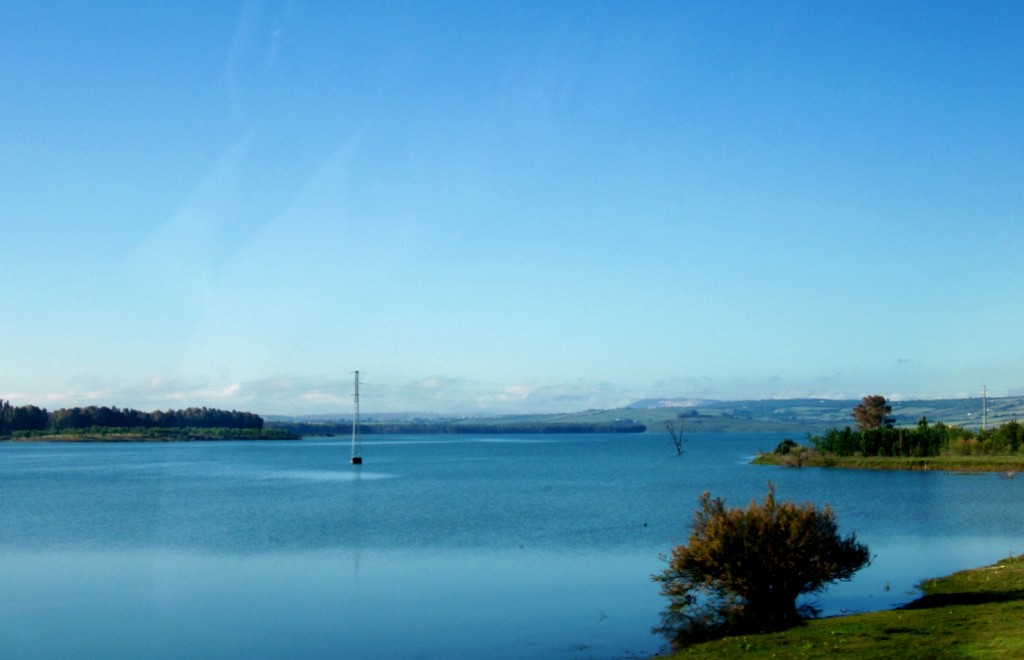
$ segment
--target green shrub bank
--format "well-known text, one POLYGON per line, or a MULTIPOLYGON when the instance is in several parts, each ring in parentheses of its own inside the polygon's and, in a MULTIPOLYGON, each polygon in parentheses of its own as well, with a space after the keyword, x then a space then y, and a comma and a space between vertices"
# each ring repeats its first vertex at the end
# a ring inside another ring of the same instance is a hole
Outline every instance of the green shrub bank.
POLYGON ((809 436, 810 443, 821 453, 842 457, 858 455, 865 456, 929 457, 947 454, 963 456, 1017 454, 1024 439, 1024 426, 1015 420, 991 429, 976 432, 966 429, 941 423, 931 424, 923 417, 915 428, 893 428, 883 427, 864 430, 854 430, 849 427, 842 429, 832 429, 819 436, 809 436))
POLYGON ((813 620, 787 631, 769 634, 736 636, 686 647, 668 657, 673 659, 692 658, 816 658, 833 655, 849 658, 899 659, 984 657, 998 659, 1024 658, 1024 558, 1010 558, 987 567, 960 572, 944 578, 928 580, 920 585, 925 595, 900 609, 813 620))

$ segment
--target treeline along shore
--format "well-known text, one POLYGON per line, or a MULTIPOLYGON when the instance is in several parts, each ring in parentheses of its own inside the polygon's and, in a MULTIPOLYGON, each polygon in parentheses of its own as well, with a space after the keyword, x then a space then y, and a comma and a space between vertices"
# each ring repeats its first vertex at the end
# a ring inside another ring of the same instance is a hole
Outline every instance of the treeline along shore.
POLYGON ((798 467, 807 466, 882 469, 974 471, 1000 471, 1011 475, 1024 470, 1024 425, 1015 420, 991 428, 975 431, 940 423, 930 424, 923 417, 915 427, 894 428, 887 426, 865 429, 831 429, 820 435, 808 435, 808 445, 785 440, 772 452, 759 455, 754 462, 798 467))
POLYGON ((19 440, 120 441, 141 440, 264 439, 286 439, 298 437, 285 429, 265 427, 263 418, 253 413, 198 407, 175 410, 145 412, 133 409, 103 406, 74 407, 50 411, 33 405, 13 406, 7 401, 0 400, 0 438, 19 440))

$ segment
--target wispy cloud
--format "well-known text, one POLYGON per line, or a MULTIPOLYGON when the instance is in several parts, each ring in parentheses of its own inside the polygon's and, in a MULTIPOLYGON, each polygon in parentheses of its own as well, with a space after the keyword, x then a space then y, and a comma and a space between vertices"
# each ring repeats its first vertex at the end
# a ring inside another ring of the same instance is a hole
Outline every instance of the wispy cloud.
MULTIPOLYGON (((706 376, 658 382, 646 387, 623 388, 607 382, 582 380, 561 383, 525 381, 500 383, 476 381, 458 376, 438 375, 411 378, 363 372, 361 376, 361 402, 364 413, 400 412, 434 414, 519 414, 569 412, 622 407, 647 398, 762 399, 798 398, 852 400, 877 392, 894 401, 981 396, 979 391, 921 392, 909 389, 864 391, 834 387, 839 378, 823 377, 811 387, 800 387, 784 378, 766 378, 759 381, 717 381, 706 376)), ((308 376, 286 375, 260 379, 213 382, 204 378, 192 379, 172 374, 155 374, 137 381, 105 380, 86 374, 70 379, 64 389, 40 392, 14 391, 0 393, 0 397, 18 405, 33 404, 52 409, 90 405, 108 405, 146 410, 202 406, 244 410, 265 414, 348 414, 352 408, 353 381, 351 372, 308 376)), ((990 396, 1008 395, 990 390, 990 396)))

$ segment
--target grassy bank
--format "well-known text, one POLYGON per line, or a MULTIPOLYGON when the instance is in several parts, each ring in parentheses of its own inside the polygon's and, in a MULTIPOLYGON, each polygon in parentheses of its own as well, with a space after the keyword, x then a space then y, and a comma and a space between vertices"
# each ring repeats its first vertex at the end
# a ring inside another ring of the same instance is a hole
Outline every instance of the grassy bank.
POLYGON ((1007 559, 990 566, 961 572, 947 577, 929 580, 920 585, 925 595, 901 609, 814 620, 782 633, 733 637, 688 647, 667 658, 813 658, 833 654, 854 658, 1024 658, 1024 557, 1007 559))
POLYGON ((843 456, 824 455, 814 451, 805 451, 797 454, 779 454, 767 453, 758 455, 752 463, 763 465, 782 465, 794 467, 831 467, 861 469, 894 470, 927 470, 973 472, 990 472, 1009 473, 1024 472, 1024 455, 946 455, 923 457, 843 456))

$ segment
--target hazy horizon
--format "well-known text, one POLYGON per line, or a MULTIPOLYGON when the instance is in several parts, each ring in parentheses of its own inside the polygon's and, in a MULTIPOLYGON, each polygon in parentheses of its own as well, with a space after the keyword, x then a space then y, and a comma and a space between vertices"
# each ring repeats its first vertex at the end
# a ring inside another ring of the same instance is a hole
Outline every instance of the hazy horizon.
MULTIPOLYGON (((365 381, 361 379, 360 402, 361 415, 365 418, 395 416, 456 417, 460 416, 483 417, 513 415, 577 414, 592 411, 655 407, 678 407, 682 408, 750 401, 777 401, 810 400, 828 402, 854 402, 861 399, 863 395, 851 396, 761 396, 730 398, 689 397, 685 396, 642 397, 607 406, 573 407, 561 407, 550 400, 539 399, 536 392, 521 392, 522 400, 502 401, 499 396, 481 396, 448 401, 431 390, 432 402, 403 408, 386 402, 398 400, 395 392, 387 392, 381 401, 380 394, 367 391, 365 381), (530 397, 534 397, 531 408, 530 397)), ((242 407, 243 410, 267 417, 324 418, 351 419, 354 408, 351 383, 349 393, 336 395, 336 407, 309 411, 276 409, 268 410, 242 407)), ((138 409, 147 412, 159 409, 178 409, 196 406, 218 407, 218 404, 193 401, 186 398, 177 398, 164 405, 130 405, 113 400, 84 400, 78 403, 58 403, 49 405, 35 401, 11 401, 15 405, 36 405, 52 410, 68 407, 96 405, 138 409)), ((908 401, 981 400, 985 395, 991 400, 1019 397, 1020 393, 1003 394, 980 390, 974 393, 963 393, 942 397, 910 397, 898 395, 885 395, 894 406, 908 401)), ((575 400, 564 396, 553 400, 575 400)))

